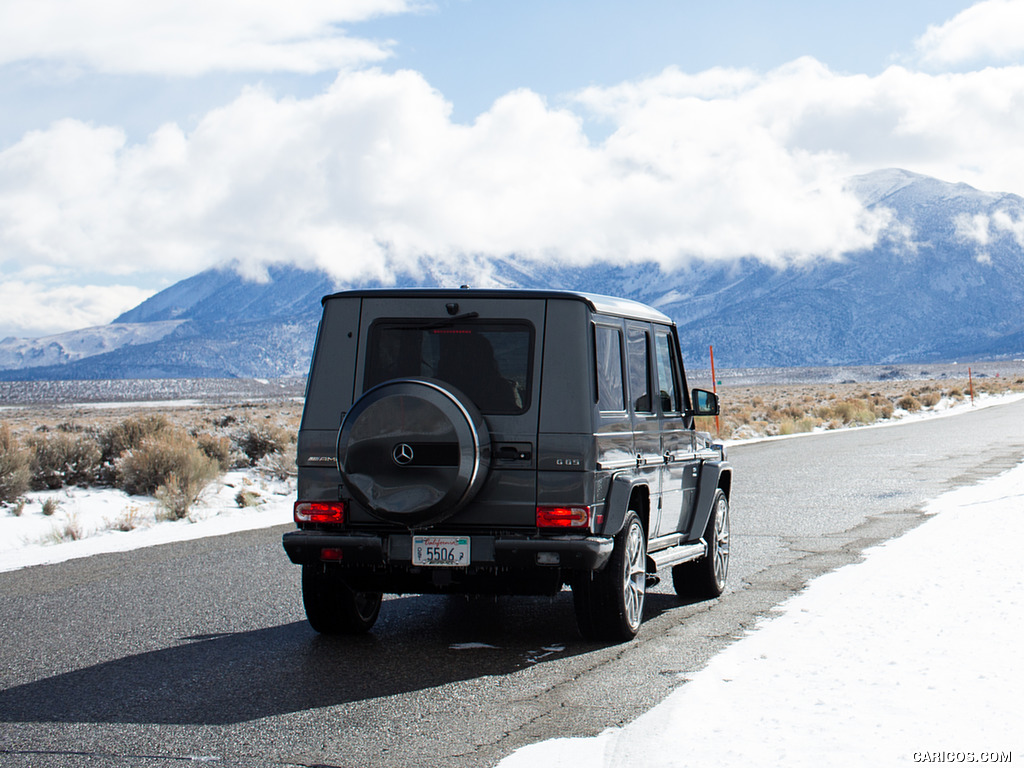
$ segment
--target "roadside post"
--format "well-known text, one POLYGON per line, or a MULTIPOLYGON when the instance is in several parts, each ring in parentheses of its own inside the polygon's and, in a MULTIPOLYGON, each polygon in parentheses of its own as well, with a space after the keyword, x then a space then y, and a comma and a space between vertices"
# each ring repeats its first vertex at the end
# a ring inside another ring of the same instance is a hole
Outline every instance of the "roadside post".
MULTIPOLYGON (((713 392, 717 395, 717 383, 715 369, 713 349, 713 345, 709 345, 711 369, 713 392)), ((715 418, 716 430, 716 435, 720 435, 720 416, 716 414, 715 418)))

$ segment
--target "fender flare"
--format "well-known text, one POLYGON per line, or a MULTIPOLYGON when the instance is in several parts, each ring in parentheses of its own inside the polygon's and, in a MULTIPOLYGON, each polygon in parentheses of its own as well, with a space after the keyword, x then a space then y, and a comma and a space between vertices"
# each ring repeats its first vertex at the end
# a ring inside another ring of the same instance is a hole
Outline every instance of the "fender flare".
POLYGON ((630 500, 635 489, 640 488, 647 489, 648 485, 645 479, 634 475, 628 472, 620 472, 611 479, 608 492, 605 499, 604 510, 605 519, 600 532, 604 535, 616 535, 623 527, 630 500))
POLYGON ((731 492, 732 470, 731 464, 725 461, 705 461, 702 466, 694 511, 694 515, 688 538, 693 541, 702 537, 712 512, 712 507, 716 493, 721 487, 728 498, 731 492))

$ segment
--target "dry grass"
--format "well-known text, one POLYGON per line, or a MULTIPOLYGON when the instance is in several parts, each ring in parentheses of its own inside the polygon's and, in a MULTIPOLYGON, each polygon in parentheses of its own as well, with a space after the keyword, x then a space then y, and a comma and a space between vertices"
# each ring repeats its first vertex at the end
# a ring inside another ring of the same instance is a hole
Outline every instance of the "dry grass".
POLYGON ((203 479, 220 473, 234 467, 257 465, 262 470, 279 476, 294 474, 295 441, 303 403, 290 397, 278 401, 233 405, 216 404, 147 409, 128 403, 118 408, 87 406, 29 406, 5 410, 0 428, 0 504, 8 504, 13 512, 20 497, 31 487, 56 489, 65 485, 114 485, 134 493, 155 493, 159 487, 168 515, 184 515, 204 486, 203 479), (180 456, 169 456, 176 447, 180 456))
MULTIPOLYGON (((698 419, 698 428, 725 439, 739 439, 790 434, 871 424, 879 420, 889 419, 901 412, 920 412, 935 408, 946 402, 958 403, 970 397, 968 380, 945 379, 940 381, 887 381, 838 384, 788 384, 719 388, 722 409, 717 430, 714 417, 698 419)), ((1024 376, 974 379, 974 396, 1024 391, 1024 376)))
POLYGON ((21 442, 6 422, 0 425, 0 505, 13 504, 17 510, 16 514, 20 514, 22 507, 17 506, 18 499, 28 490, 31 480, 31 453, 22 446, 21 442))

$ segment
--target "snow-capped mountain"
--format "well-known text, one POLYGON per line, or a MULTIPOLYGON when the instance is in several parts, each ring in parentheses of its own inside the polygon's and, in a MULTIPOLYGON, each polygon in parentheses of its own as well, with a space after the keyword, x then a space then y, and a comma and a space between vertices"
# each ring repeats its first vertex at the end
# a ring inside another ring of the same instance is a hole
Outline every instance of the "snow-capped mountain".
POLYGON ((186 320, 167 320, 154 322, 114 322, 108 325, 88 328, 34 339, 21 339, 10 337, 0 340, 0 370, 65 365, 79 360, 119 349, 126 346, 155 342, 168 335, 186 320))
MULTIPOLYGON (((888 211, 890 224, 872 250, 778 268, 750 259, 720 264, 696 262, 681 271, 665 273, 655 263, 630 266, 598 264, 586 268, 518 263, 514 258, 470 261, 465 274, 433 272, 399 277, 399 285, 493 285, 574 289, 630 297, 656 306, 678 322, 684 355, 692 364, 705 365, 709 343, 725 367, 861 364, 1012 357, 1024 357, 1024 199, 1014 195, 984 192, 891 168, 852 179, 849 185, 870 209, 888 211)), ((208 270, 160 292, 105 327, 40 339, 0 341, 0 378, 275 377, 306 373, 323 295, 345 287, 325 274, 280 265, 269 270, 265 282, 247 281, 230 269, 208 270)))

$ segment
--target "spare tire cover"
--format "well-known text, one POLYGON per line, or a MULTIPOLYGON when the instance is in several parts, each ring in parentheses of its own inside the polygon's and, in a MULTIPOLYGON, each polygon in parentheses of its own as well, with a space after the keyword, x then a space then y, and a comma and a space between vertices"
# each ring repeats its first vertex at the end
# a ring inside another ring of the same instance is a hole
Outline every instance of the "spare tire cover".
POLYGON ((439 381, 424 379, 397 379, 382 383, 364 393, 353 405, 342 421, 338 442, 338 467, 346 487, 355 499, 377 517, 410 527, 434 524, 455 513, 475 495, 485 481, 490 459, 490 438, 483 417, 469 399, 456 389, 439 381))

